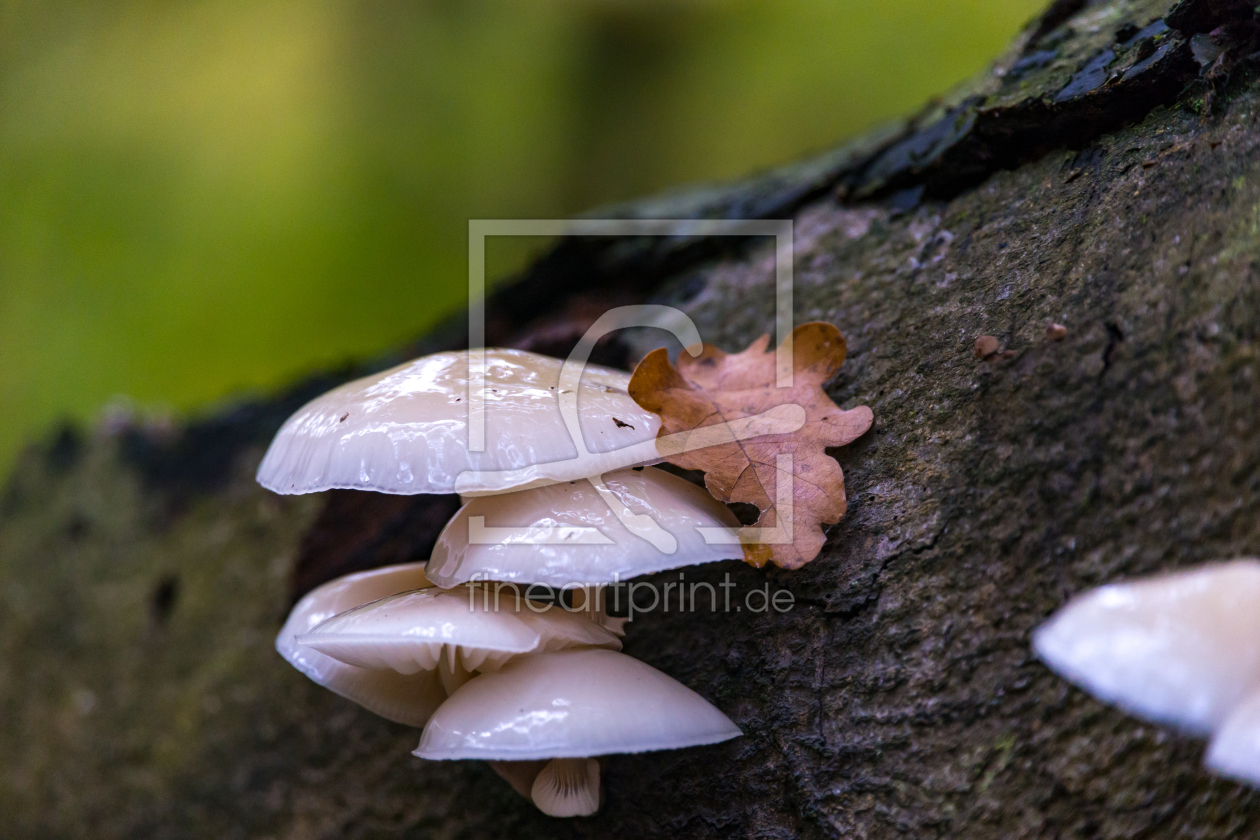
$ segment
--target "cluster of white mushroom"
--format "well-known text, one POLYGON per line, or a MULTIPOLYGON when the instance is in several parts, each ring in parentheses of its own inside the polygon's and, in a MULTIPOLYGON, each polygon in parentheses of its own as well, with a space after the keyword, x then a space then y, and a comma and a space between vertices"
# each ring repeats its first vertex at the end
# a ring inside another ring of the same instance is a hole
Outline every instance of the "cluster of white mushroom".
POLYGON ((621 620, 608 615, 600 587, 647 573, 742 555, 738 544, 709 545, 697 528, 738 528, 730 509, 684 479, 642 464, 659 461, 654 444, 661 420, 629 398, 628 374, 588 365, 572 376, 557 359, 514 350, 485 350, 483 364, 467 352, 432 355, 335 389, 303 407, 281 427, 258 470, 259 483, 280 494, 306 493, 339 488, 403 494, 459 492, 466 502, 444 529, 429 562, 387 567, 344 577, 311 591, 296 605, 276 640, 277 651, 313 681, 392 721, 424 729, 415 755, 427 759, 483 759, 543 811, 554 816, 590 815, 601 805, 599 756, 711 744, 742 734, 720 710, 660 671, 620 653, 621 620), (576 609, 531 601, 531 584, 572 591, 576 609), (484 375, 484 389, 469 388, 469 368, 484 375))
POLYGON ((1204 763, 1214 772, 1260 786, 1260 561, 1246 559, 1102 587, 1072 600, 1035 633, 1034 646, 1039 656, 1060 674, 1099 697, 1141 717, 1211 738, 1204 763))

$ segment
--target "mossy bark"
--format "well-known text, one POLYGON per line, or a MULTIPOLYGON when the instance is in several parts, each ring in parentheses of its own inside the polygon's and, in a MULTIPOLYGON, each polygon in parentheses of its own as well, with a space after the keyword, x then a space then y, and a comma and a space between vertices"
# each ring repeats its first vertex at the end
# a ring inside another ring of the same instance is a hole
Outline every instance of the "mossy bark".
MULTIPOLYGON (((795 573, 729 564, 685 570, 688 582, 734 580, 739 594, 766 585, 795 594, 791 611, 653 612, 632 622, 625 648, 712 699, 746 731, 743 739, 712 747, 608 759, 605 807, 596 817, 559 822, 542 816, 480 763, 425 763, 409 755, 418 733, 379 720, 310 683, 276 657, 270 641, 296 592, 351 568, 422 557, 434 534, 423 503, 270 496, 251 480, 264 444, 288 410, 351 370, 169 430, 117 423, 86 432, 67 431, 24 455, 0 499, 0 817, 4 837, 894 837, 1222 837, 1260 834, 1260 794, 1201 771, 1202 743, 1104 707, 1052 675, 1029 654, 1029 632, 1072 593, 1124 576, 1260 552, 1260 134, 1260 79, 1247 58, 1257 47, 1250 5, 1226 2, 1058 2, 989 74, 919 118, 810 162, 743 184, 616 208, 621 215, 795 218, 795 317, 835 322, 849 338, 850 359, 828 391, 841 406, 871 405, 874 430, 837 454, 846 474, 851 508, 816 561, 795 573), (998 338, 999 353, 978 361, 972 347, 981 334, 998 338), (1066 338, 1047 338, 1050 323, 1066 325, 1066 338)), ((491 302, 491 340, 540 346, 580 327, 591 298, 674 302, 694 317, 708 341, 736 350, 773 326, 773 254, 764 244, 685 240, 566 241, 491 302)), ((459 321, 399 354, 459 344, 459 321)), ((647 345, 639 336, 617 350, 630 359, 647 345)))

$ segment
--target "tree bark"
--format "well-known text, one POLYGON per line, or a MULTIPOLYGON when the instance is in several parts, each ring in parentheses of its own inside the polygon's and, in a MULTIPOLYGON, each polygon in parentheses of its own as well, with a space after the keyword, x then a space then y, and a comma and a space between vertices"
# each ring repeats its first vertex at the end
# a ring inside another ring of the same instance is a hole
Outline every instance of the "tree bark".
MULTIPOLYGON (((351 375, 464 341, 460 317, 389 359, 316 377, 288 391, 163 430, 135 422, 65 430, 23 455, 0 500, 0 817, 5 837, 925 837, 1226 837, 1260 833, 1260 794, 1201 770, 1202 742, 1127 716, 1068 686, 1030 655, 1029 632, 1072 594, 1117 578, 1260 552, 1260 285, 1260 80, 1250 57, 1260 46, 1252 3, 1223 0, 1056 2, 989 72, 917 117, 819 158, 740 184, 641 202, 609 211, 634 217, 794 218, 796 319, 835 322, 849 339, 849 360, 828 391, 841 406, 871 405, 875 429, 837 454, 846 474, 851 508, 816 561, 794 573, 729 563, 683 570, 689 582, 732 580, 741 594, 766 585, 795 594, 791 611, 652 612, 631 622, 625 649, 710 698, 746 732, 726 745, 608 759, 605 808, 591 819, 545 818, 479 762, 427 763, 409 756, 419 734, 380 720, 307 681, 275 655, 270 643, 291 600, 319 582, 355 569, 425 558, 452 500, 341 493, 282 499, 255 486, 252 473, 272 432, 302 401, 351 375), (972 348, 983 334, 998 339, 997 353, 978 360, 972 348)), ((773 327, 773 250, 762 241, 567 239, 489 302, 489 341, 563 353, 603 304, 652 300, 682 307, 709 341, 734 351, 773 327)), ((648 335, 603 344, 604 359, 631 363, 651 345, 648 335)))

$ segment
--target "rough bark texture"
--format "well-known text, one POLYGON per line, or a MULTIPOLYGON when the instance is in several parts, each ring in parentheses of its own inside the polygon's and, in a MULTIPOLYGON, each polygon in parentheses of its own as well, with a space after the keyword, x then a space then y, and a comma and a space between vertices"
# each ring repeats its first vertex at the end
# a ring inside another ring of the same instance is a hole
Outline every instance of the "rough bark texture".
MULTIPOLYGON (((741 594, 766 583, 796 594, 791 612, 652 613, 631 623, 626 649, 711 698, 745 730, 745 738, 714 747, 609 759, 603 812, 567 822, 544 818, 480 763, 424 763, 410 756, 418 734, 378 719, 306 681, 272 652, 271 639, 295 594, 349 569, 424 556, 448 502, 269 496, 251 480, 267 438, 296 405, 351 370, 166 431, 134 425, 63 433, 25 455, 0 498, 0 831, 6 837, 962 837, 1228 837, 1260 834, 1260 795, 1200 770, 1201 743, 1106 708, 1052 675, 1029 654, 1029 631, 1073 593, 1115 578, 1260 551, 1260 286, 1260 80, 1248 57, 1257 47, 1250 3, 1218 1, 1057 3, 989 74, 918 118, 817 160, 738 185, 617 208, 621 214, 796 218, 796 318, 835 322, 847 335, 851 357, 828 391, 841 406, 871 405, 874 431, 840 453, 851 504, 818 560, 798 572, 758 571, 736 563, 687 570, 687 581, 734 579, 741 594), (981 334, 999 338, 998 354, 977 361, 972 346, 981 334), (1052 321, 1069 329, 1061 342, 1045 337, 1052 321)), ((588 321, 593 301, 659 300, 683 306, 709 340, 733 351, 772 326, 772 256, 767 246, 688 239, 566 241, 491 302, 491 341, 562 349, 588 321)), ((460 343, 459 320, 399 355, 460 343)), ((631 359, 649 345, 639 337, 602 350, 631 359)))

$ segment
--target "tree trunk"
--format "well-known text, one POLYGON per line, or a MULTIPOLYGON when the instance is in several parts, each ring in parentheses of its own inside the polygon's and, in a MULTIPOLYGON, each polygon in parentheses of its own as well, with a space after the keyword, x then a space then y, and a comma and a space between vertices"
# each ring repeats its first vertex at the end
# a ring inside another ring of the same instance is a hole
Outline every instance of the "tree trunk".
MULTIPOLYGON (((566 822, 544 817, 479 762, 427 763, 409 756, 419 734, 381 720, 309 682, 275 655, 270 643, 292 598, 323 580, 359 568, 425 558, 452 500, 348 493, 282 499, 255 486, 252 473, 271 434, 294 407, 337 381, 397 359, 318 377, 274 398, 244 403, 172 430, 116 421, 85 432, 69 429, 23 455, 0 500, 0 816, 4 837, 867 837, 1226 837, 1260 833, 1260 795, 1200 769, 1203 742, 1131 718, 1066 685, 1030 655, 1029 632, 1070 595, 1112 579, 1260 551, 1260 285, 1259 77, 1249 57, 1260 47, 1251 1, 1057 0, 991 72, 918 117, 818 159, 744 183, 616 208, 619 216, 795 219, 795 318, 835 322, 848 337, 850 358, 829 392, 841 406, 871 405, 873 432, 839 452, 851 505, 817 561, 794 573, 730 563, 686 569, 686 579, 792 591, 791 611, 652 612, 631 623, 625 649, 709 697, 744 729, 745 737, 719 746, 609 758, 603 811, 566 822), (972 348, 980 335, 996 336, 998 352, 978 360, 972 348), (1052 322, 1068 328, 1061 341, 1046 336, 1052 322)), ((489 341, 563 353, 603 304, 654 300, 682 307, 709 341, 734 351, 773 326, 773 250, 764 242, 699 239, 567 239, 489 302, 489 341)), ((395 358, 461 344, 459 318, 395 358)), ((650 344, 638 335, 600 348, 606 359, 632 362, 650 344)))

